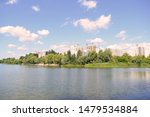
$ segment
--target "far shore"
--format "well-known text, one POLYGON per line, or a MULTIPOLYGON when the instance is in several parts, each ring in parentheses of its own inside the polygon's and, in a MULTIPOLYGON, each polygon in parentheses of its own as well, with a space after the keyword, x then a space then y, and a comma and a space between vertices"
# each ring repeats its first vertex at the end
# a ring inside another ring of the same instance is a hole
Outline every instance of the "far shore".
POLYGON ((58 64, 45 64, 41 63, 39 64, 32 64, 38 66, 39 66, 52 67, 60 67, 60 65, 58 64))
MULTIPOLYGON (((59 68, 150 68, 150 64, 146 64, 144 63, 140 65, 128 63, 95 63, 82 65, 76 64, 68 64, 64 65, 54 64, 45 64, 42 63, 38 64, 20 64, 23 65, 30 65, 42 67, 46 67, 59 68)), ((10 64, 13 65, 15 64, 10 64)))

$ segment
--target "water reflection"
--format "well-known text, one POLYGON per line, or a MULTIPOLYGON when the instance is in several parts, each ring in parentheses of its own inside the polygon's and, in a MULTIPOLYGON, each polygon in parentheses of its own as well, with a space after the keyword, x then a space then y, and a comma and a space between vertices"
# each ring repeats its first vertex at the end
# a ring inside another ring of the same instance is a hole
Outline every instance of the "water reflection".
POLYGON ((0 65, 0 99, 150 99, 150 68, 144 68, 138 69, 140 68, 120 69, 76 69, 54 68, 46 68, 30 66, 25 66, 5 65, 0 65))

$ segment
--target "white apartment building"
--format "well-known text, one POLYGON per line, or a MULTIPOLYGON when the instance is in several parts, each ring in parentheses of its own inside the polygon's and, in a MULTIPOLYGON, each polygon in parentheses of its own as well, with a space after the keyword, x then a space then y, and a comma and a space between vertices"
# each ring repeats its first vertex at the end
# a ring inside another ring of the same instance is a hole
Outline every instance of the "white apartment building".
POLYGON ((98 48, 97 50, 96 45, 87 45, 83 47, 78 45, 79 46, 75 46, 75 49, 72 50, 71 53, 78 54, 76 53, 80 50, 83 54, 83 55, 87 55, 89 53, 87 52, 94 51, 98 51, 98 48))
POLYGON ((142 43, 138 44, 128 44, 114 45, 107 47, 112 51, 112 55, 115 56, 121 56, 125 53, 127 53, 131 56, 138 56, 136 55, 145 56, 146 57, 150 55, 150 44, 148 43, 144 44, 146 43, 142 43))

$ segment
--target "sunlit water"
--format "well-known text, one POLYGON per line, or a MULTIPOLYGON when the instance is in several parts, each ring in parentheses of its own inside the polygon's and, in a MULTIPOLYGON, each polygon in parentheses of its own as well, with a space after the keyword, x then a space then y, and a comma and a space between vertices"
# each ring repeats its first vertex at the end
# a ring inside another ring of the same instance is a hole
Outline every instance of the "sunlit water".
POLYGON ((98 100, 105 99, 150 99, 150 68, 130 68, 122 69, 124 68, 115 69, 117 68, 109 69, 84 69, 73 68, 69 69, 65 68, 50 68, 31 66, 9 65, 0 65, 0 99, 37 99, 62 100, 66 99, 70 100, 79 99, 91 100, 94 99, 98 100))

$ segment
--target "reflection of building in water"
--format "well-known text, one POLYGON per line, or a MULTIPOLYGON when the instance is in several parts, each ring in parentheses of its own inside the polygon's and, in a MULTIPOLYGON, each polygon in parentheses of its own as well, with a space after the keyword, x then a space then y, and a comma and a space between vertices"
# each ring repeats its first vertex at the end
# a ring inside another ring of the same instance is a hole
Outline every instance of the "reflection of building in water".
POLYGON ((142 70, 144 71, 136 71, 128 72, 130 78, 136 79, 134 78, 143 79, 147 79, 149 82, 150 78, 150 72, 146 70, 142 70))

